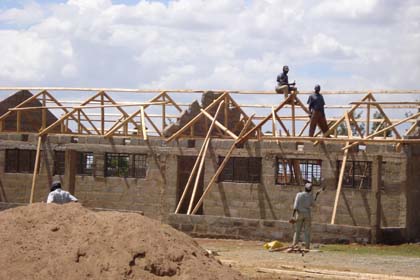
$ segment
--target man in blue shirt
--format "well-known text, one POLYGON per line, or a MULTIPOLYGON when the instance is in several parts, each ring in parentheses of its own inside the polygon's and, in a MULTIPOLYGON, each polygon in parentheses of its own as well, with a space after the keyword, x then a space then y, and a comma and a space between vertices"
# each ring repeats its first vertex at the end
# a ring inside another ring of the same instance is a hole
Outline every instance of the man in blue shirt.
POLYGON ((324 134, 328 131, 328 127, 327 122, 325 116, 324 108, 325 102, 323 97, 320 93, 320 89, 321 89, 320 85, 316 85, 314 89, 315 93, 309 96, 307 103, 308 105, 309 103, 309 109, 311 113, 310 118, 310 122, 309 135, 311 138, 314 134, 317 125, 319 126, 321 130, 324 134))
POLYGON ((288 96, 289 92, 293 92, 291 91, 297 92, 297 88, 295 87, 294 87, 296 83, 295 82, 291 83, 289 83, 288 78, 289 67, 286 65, 287 66, 283 66, 283 73, 282 73, 277 76, 277 80, 278 84, 275 89, 277 93, 284 93, 285 100, 288 96))

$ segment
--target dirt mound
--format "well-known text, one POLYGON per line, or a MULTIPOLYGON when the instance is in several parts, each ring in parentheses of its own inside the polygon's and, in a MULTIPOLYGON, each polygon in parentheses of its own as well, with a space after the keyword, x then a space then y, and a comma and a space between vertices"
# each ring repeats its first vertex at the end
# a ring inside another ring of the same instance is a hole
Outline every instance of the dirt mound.
POLYGON ((37 203, 0 212, 0 279, 146 279, 244 279, 239 273, 221 264, 204 250, 188 236, 166 225, 134 213, 102 212, 93 212, 76 203, 61 205, 37 203))

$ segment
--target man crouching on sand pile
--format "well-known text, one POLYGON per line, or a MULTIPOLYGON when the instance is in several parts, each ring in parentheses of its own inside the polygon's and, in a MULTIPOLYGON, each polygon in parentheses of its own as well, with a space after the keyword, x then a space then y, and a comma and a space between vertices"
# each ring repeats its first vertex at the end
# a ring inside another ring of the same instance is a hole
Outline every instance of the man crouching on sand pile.
POLYGON ((312 183, 305 183, 305 191, 299 192, 296 196, 294 203, 293 212, 291 220, 295 222, 295 231, 292 246, 296 246, 299 241, 302 228, 302 225, 304 228, 304 233, 305 249, 310 249, 311 233, 311 208, 316 200, 319 194, 323 189, 317 191, 314 199, 312 191, 312 183))
POLYGON ((53 203, 62 204, 70 202, 77 202, 78 200, 77 198, 72 195, 68 192, 61 189, 61 183, 58 181, 54 181, 52 184, 50 191, 51 191, 48 196, 47 201, 47 203, 53 203))

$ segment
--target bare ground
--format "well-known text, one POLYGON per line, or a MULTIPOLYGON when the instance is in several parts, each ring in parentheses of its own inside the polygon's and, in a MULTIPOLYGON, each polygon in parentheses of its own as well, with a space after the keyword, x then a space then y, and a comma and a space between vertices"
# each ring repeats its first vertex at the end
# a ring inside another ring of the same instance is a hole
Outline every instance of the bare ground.
POLYGON ((244 275, 254 279, 266 280, 271 279, 383 279, 420 279, 420 257, 367 254, 357 254, 346 252, 334 252, 322 250, 322 246, 304 255, 295 253, 277 252, 269 252, 263 248, 263 242, 254 241, 232 240, 195 239, 203 248, 217 252, 218 256, 222 263, 229 264, 234 268, 240 271, 244 275))

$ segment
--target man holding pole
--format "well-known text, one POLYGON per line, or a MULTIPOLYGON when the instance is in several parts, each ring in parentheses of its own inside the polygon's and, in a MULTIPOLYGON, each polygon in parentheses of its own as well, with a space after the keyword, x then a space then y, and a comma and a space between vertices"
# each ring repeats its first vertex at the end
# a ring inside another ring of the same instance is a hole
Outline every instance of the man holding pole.
POLYGON ((292 218, 289 220, 293 223, 295 223, 295 231, 292 246, 296 246, 299 241, 302 228, 304 229, 304 233, 305 249, 309 250, 310 246, 311 236, 311 208, 316 200, 319 194, 323 189, 317 191, 314 199, 312 191, 312 183, 305 183, 305 189, 303 192, 299 192, 296 196, 294 203, 292 218))

